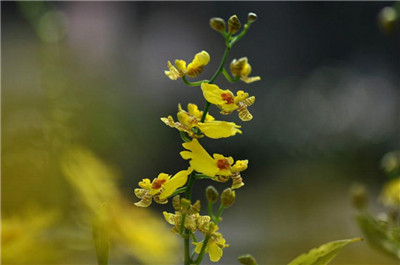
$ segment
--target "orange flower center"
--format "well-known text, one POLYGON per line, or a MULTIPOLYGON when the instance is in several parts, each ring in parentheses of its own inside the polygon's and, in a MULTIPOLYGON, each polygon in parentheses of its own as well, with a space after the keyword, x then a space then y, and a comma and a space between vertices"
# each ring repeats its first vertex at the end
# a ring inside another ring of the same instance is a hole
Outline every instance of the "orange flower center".
POLYGON ((152 184, 152 189, 160 189, 162 185, 163 184, 167 181, 164 179, 156 179, 152 184))
POLYGON ((228 160, 229 159, 219 159, 217 162, 217 167, 221 170, 228 169, 230 168, 230 164, 228 160))
POLYGON ((226 101, 227 104, 233 104, 234 102, 234 96, 232 94, 228 93, 223 93, 222 92, 221 97, 224 101, 226 101))

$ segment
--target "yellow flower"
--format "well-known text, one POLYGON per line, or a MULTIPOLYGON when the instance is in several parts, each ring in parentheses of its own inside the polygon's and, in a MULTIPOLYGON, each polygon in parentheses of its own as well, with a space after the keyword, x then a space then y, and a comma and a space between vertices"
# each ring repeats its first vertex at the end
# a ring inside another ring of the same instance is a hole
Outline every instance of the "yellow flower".
POLYGON ((171 115, 167 118, 163 117, 160 119, 167 125, 180 131, 183 131, 193 138, 199 138, 204 136, 196 133, 194 129, 196 127, 205 135, 210 138, 216 139, 229 137, 234 135, 237 133, 243 133, 238 128, 242 127, 232 122, 219 121, 215 121, 211 115, 207 114, 204 123, 200 122, 203 112, 198 109, 197 105, 189 103, 188 106, 188 111, 183 110, 180 104, 179 104, 177 117, 179 122, 175 122, 171 115))
POLYGON ((192 168, 188 168, 188 170, 183 170, 176 173, 172 178, 169 174, 161 173, 152 182, 147 178, 139 182, 140 189, 135 189, 134 191, 136 196, 141 200, 134 205, 142 207, 148 207, 151 203, 153 198, 158 204, 163 204, 167 203, 167 198, 172 195, 175 190, 184 185, 187 181, 188 176, 193 170, 192 168))
MULTIPOLYGON (((245 168, 238 165, 238 163, 248 163, 243 161, 239 161, 232 167, 231 167, 234 161, 232 157, 225 157, 220 154, 213 154, 212 158, 207 152, 200 144, 197 139, 193 139, 191 142, 183 143, 183 147, 190 151, 185 151, 179 152, 183 159, 190 159, 190 164, 193 169, 208 176, 212 177, 216 176, 220 176, 224 177, 224 181, 227 181, 232 174, 236 172, 235 170, 242 169, 244 170, 245 168), (233 172, 231 168, 234 168, 233 172)), ((220 181, 222 180, 216 179, 220 181)))
POLYGON ((236 110, 238 110, 239 118, 244 121, 248 121, 254 117, 248 112, 247 107, 252 105, 255 100, 255 96, 249 97, 249 94, 242 91, 238 91, 236 96, 229 90, 224 90, 220 89, 217 85, 205 83, 202 83, 201 87, 204 96, 206 100, 210 103, 217 105, 221 110, 221 114, 229 114, 236 110))
POLYGON ((192 62, 188 65, 186 67, 186 61, 182 60, 175 60, 175 66, 172 65, 170 61, 168 61, 167 66, 169 70, 164 72, 171 80, 175 80, 182 77, 186 75, 193 78, 198 76, 209 62, 210 58, 209 54, 205 51, 200 51, 202 52, 197 53, 194 58, 192 62))
MULTIPOLYGON (((170 224, 175 226, 170 230, 175 233, 179 233, 182 219, 182 215, 181 212, 177 211, 173 214, 165 211, 163 213, 165 220, 170 224)), ((199 215, 198 213, 194 214, 190 214, 186 215, 184 223, 184 227, 188 229, 193 232, 195 232, 197 227, 197 223, 196 221, 199 215)))
POLYGON ((385 185, 382 191, 380 199, 385 206, 400 208, 400 176, 399 178, 392 180, 385 185))
POLYGON ((235 59, 231 62, 230 67, 233 76, 238 77, 243 81, 247 83, 251 83, 262 79, 258 76, 252 77, 248 77, 250 74, 252 69, 248 61, 247 57, 243 57, 238 60, 235 59))
MULTIPOLYGON (((213 230, 210 235, 210 238, 205 248, 205 253, 208 253, 211 261, 214 262, 218 262, 222 256, 223 254, 223 248, 229 247, 229 246, 226 242, 221 233, 217 232, 218 228, 219 227, 215 225, 213 230)), ((194 242, 192 243, 196 246, 195 248, 195 252, 199 254, 200 253, 203 246, 203 242, 194 242)))

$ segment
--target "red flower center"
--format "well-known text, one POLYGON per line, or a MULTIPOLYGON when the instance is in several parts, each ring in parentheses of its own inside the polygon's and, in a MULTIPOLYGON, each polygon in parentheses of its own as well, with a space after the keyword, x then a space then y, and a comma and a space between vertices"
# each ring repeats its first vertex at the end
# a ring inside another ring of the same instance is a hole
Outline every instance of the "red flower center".
POLYGON ((217 162, 217 167, 221 170, 228 169, 230 168, 230 164, 228 160, 229 159, 219 159, 217 162))
POLYGON ((224 101, 226 101, 227 104, 233 104, 234 102, 234 96, 232 94, 228 93, 223 93, 222 92, 221 97, 224 101))
POLYGON ((160 189, 162 185, 163 184, 167 181, 164 179, 156 179, 152 184, 152 189, 160 189))

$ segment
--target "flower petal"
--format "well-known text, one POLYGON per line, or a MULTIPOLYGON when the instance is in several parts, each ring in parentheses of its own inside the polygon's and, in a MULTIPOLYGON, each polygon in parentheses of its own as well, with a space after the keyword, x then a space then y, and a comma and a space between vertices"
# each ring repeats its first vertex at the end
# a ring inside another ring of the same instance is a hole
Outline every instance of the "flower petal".
POLYGON ((190 159, 190 163, 191 167, 195 170, 211 177, 215 175, 219 170, 216 164, 216 162, 207 152, 200 144, 197 139, 193 139, 191 142, 183 143, 183 147, 190 151, 185 151, 179 152, 183 159, 190 159))
POLYGON ((223 138, 227 138, 228 137, 233 136, 237 133, 241 133, 243 132, 237 128, 241 127, 232 122, 218 121, 207 121, 209 122, 202 123, 198 123, 198 125, 197 125, 200 129, 207 137, 215 139, 223 138))
POLYGON ((188 175, 192 173, 193 169, 192 168, 188 168, 188 170, 184 170, 180 171, 177 173, 170 179, 164 184, 164 188, 160 195, 160 199, 162 200, 167 198, 177 189, 183 186, 187 181, 188 175))

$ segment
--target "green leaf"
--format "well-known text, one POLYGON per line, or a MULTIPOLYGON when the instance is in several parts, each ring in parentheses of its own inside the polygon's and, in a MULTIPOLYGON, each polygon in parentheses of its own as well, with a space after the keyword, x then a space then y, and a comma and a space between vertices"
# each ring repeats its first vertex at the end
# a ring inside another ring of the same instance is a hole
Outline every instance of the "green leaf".
POLYGON ((329 263, 338 253, 342 248, 349 244, 354 242, 361 241, 361 238, 354 238, 352 239, 340 240, 327 243, 311 250, 307 253, 302 254, 288 264, 289 265, 325 265, 329 263))
POLYGON ((362 231, 365 236, 368 243, 373 247, 394 258, 400 259, 400 227, 392 227, 386 222, 377 219, 370 215, 365 214, 357 216, 357 221, 362 231))

